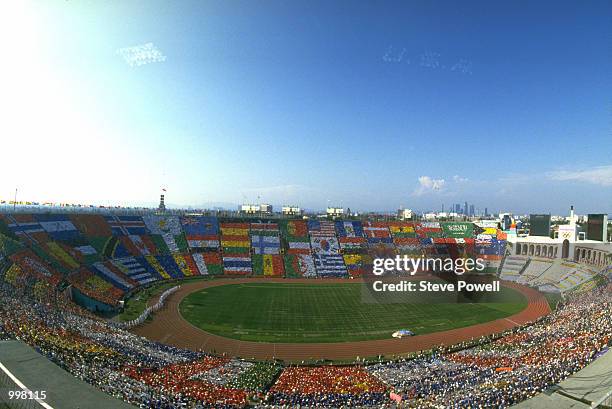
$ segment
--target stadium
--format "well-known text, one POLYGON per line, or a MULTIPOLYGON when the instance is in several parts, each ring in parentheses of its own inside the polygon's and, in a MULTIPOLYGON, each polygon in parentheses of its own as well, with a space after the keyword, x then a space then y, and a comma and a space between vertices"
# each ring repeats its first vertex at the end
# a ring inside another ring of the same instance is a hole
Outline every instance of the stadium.
POLYGON ((608 1, 348 1, 106 0, 68 1, 0 0, 0 288, 0 409, 36 409, 443 408, 612 409, 612 221, 611 57, 612 2, 608 1))
MULTIPOLYGON (((3 213, 0 218, 2 296, 0 329, 4 345, 0 360, 10 373, 22 374, 32 392, 54 371, 63 371, 107 394, 87 393, 87 400, 94 407, 122 407, 120 401, 142 407, 309 407, 368 407, 509 406, 533 397, 585 368, 608 350, 612 333, 611 253, 607 244, 571 241, 573 246, 605 250, 580 261, 545 256, 516 256, 517 240, 500 228, 480 227, 477 222, 424 222, 233 217, 152 213, 138 215, 100 209, 83 213, 50 211, 3 213), (478 275, 500 278, 503 291, 490 299, 460 303, 453 299, 411 299, 400 303, 366 304, 359 293, 371 274, 373 254, 466 258, 483 257, 488 268, 478 275), (15 356, 42 356, 58 368, 41 370, 38 376, 26 372, 15 356), (135 317, 118 319, 137 299, 141 306, 135 317), (407 326, 414 334, 402 339, 391 338, 391 332, 407 326)), ((88 390, 65 379, 39 399, 57 407, 87 407, 70 400, 68 390, 88 390)))

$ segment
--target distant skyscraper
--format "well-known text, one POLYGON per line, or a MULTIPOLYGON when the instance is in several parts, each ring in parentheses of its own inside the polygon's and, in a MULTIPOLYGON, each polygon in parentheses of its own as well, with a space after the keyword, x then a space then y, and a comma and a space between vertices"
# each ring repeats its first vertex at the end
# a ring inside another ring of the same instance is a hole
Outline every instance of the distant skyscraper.
POLYGON ((470 216, 474 216, 475 214, 475 208, 473 204, 471 206, 470 204, 469 210, 470 216))
POLYGON ((464 205, 463 214, 468 215, 469 215, 468 212, 469 208, 468 207, 468 202, 466 201, 464 205))
POLYGON ((488 216, 488 208, 485 207, 485 209, 484 213, 485 217, 488 216))

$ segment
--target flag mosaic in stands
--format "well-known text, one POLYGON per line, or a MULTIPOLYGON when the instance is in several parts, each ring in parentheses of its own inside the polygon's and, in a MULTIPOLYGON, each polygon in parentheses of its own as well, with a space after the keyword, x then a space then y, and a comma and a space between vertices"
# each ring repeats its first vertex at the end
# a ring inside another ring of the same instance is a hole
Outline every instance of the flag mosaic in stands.
POLYGON ((422 251, 423 252, 428 255, 434 255, 435 253, 435 246, 432 238, 419 238, 422 251))
MULTIPOLYGON (((173 234, 169 232, 165 232, 161 236, 168 249, 170 253, 174 253, 180 251, 179 246, 175 237, 173 234)), ((181 236, 176 236, 176 237, 180 237, 181 236)))
POLYGON ((173 253, 172 256, 177 266, 183 275, 183 276, 187 277, 196 275, 200 275, 195 264, 191 258, 188 254, 173 253))
POLYGON ((148 234, 143 219, 139 216, 128 216, 110 215, 105 217, 112 231, 113 235, 121 236, 134 235, 141 235, 148 234))
POLYGON ((170 253, 177 252, 181 249, 177 243, 177 238, 182 236, 183 234, 180 221, 178 216, 156 215, 148 215, 142 217, 148 231, 152 235, 156 235, 161 237, 166 245, 170 253))
POLYGON ((207 275, 209 274, 205 259, 204 260, 204 255, 201 253, 194 253, 191 255, 194 262, 200 275, 207 275))
POLYGON ((423 222, 415 224, 415 230, 418 238, 439 238, 443 237, 443 231, 441 226, 439 222, 423 222))
POLYGON ((457 238, 455 239, 447 239, 448 247, 449 253, 451 257, 455 258, 459 258, 470 257, 474 255, 475 243, 475 238, 457 238))
POLYGON ((128 291, 136 286, 136 282, 133 280, 128 278, 122 274, 120 270, 115 267, 110 260, 106 262, 99 262, 92 264, 91 268, 93 272, 102 278, 111 283, 116 287, 121 289, 124 291, 128 291))
POLYGON ((338 237, 364 237, 364 233, 363 228, 361 221, 336 221, 335 224, 336 230, 338 237))
POLYGON ((387 238, 391 237, 390 231, 387 223, 383 222, 379 222, 365 221, 363 224, 363 229, 364 235, 368 238, 387 238))
POLYGON ((47 252, 43 246, 46 243, 42 243, 41 245, 33 243, 29 243, 29 247, 34 254, 41 260, 49 266, 56 271, 61 274, 67 274, 69 271, 63 264, 58 262, 56 258, 47 253, 47 252))
POLYGON ((221 223, 220 227, 221 233, 221 245, 223 254, 249 254, 250 250, 249 223, 221 223))
POLYGON ((313 254, 339 254, 340 247, 338 241, 337 237, 324 237, 316 236, 311 238, 311 248, 313 254))
POLYGON ((159 276, 164 279, 169 279, 173 278, 168 272, 164 270, 164 269, 158 260, 158 256, 148 255, 150 256, 144 256, 145 263, 141 263, 153 276, 153 272, 159 276))
MULTIPOLYGON (((303 277, 359 277, 371 270, 373 257, 398 254, 462 257, 481 256, 490 262, 499 261, 506 245, 505 237, 495 229, 478 228, 471 223, 399 222, 304 220, 254 221, 248 222, 228 221, 220 222, 217 217, 196 215, 191 216, 153 215, 142 216, 56 215, 43 214, 39 215, 18 214, 0 216, 0 234, 4 232, 15 240, 2 239, 3 246, 15 253, 21 252, 18 241, 31 244, 30 253, 41 263, 35 271, 52 270, 66 275, 78 270, 80 266, 90 266, 86 279, 79 281, 82 287, 86 282, 98 285, 100 280, 110 283, 121 292, 161 279, 179 278, 197 275, 241 275, 303 277)), ((13 269, 13 276, 27 277, 30 269, 22 262, 13 269)))
POLYGON ((127 257, 134 254, 130 253, 128 249, 124 246, 119 238, 121 236, 112 236, 108 237, 93 237, 89 239, 90 244, 102 255, 107 258, 116 258, 127 257))
POLYGON ((73 223, 82 234, 87 237, 107 237, 113 235, 113 233, 109 225, 104 217, 100 215, 80 214, 75 214, 70 216, 70 218, 73 223))
POLYGON ((80 265, 72 255, 75 254, 73 249, 67 245, 57 242, 51 241, 41 244, 46 251, 46 252, 54 258, 66 268, 70 270, 77 269, 80 265))
POLYGON ((308 223, 308 232, 311 238, 316 237, 324 237, 322 238, 335 237, 336 235, 335 224, 331 221, 327 221, 309 220, 308 223))
POLYGON ((196 249, 201 249, 213 251, 217 251, 220 247, 219 236, 219 223, 217 217, 207 216, 186 216, 180 218, 182 228, 184 232, 189 248, 196 249))
POLYGON ((6 256, 10 255, 18 251, 23 248, 23 245, 19 242, 1 233, 0 234, 0 258, 6 256))
POLYGON ((280 254, 280 236, 271 236, 251 235, 251 245, 253 254, 263 255, 264 254, 275 255, 280 254))
POLYGON ((416 238, 406 237, 394 237, 393 240, 395 246, 399 254, 404 255, 421 255, 422 253, 421 243, 420 239, 416 238))
POLYGON ((80 270, 72 274, 68 278, 68 280, 72 286, 85 295, 95 300, 111 305, 116 305, 124 296, 125 292, 113 285, 108 281, 98 276, 86 268, 81 268, 80 270))
POLYGON ((446 241, 448 240, 452 240, 454 239, 436 238, 432 238, 432 240, 435 250, 435 254, 439 256, 449 256, 448 244, 451 243, 446 241))
POLYGON ((115 236, 119 241, 121 245, 125 248, 130 255, 136 256, 141 254, 140 250, 136 245, 130 238, 130 236, 115 236))
POLYGON ((64 214, 37 214, 36 217, 41 226, 53 240, 68 241, 78 238, 80 234, 76 227, 70 220, 68 215, 64 214))
POLYGON ((367 242, 363 231, 363 227, 361 221, 336 221, 335 223, 340 249, 346 252, 364 251, 367 247, 367 242))
POLYGON ((346 268, 344 264, 343 256, 339 254, 314 254, 313 259, 317 274, 320 277, 343 277, 347 276, 347 272, 346 268))
POLYGON ((289 241, 308 241, 309 236, 308 233, 308 226, 305 220, 282 220, 279 222, 279 226, 282 236, 289 241))
POLYGON ((307 223, 302 220, 279 220, 279 225, 282 247, 284 250, 285 254, 310 254, 310 239, 309 239, 307 223))
POLYGON ((244 255, 229 255, 223 254, 223 266, 224 274, 229 275, 248 275, 252 274, 252 269, 251 258, 248 254, 244 255))
POLYGON ((23 241, 36 243, 49 241, 51 239, 39 222, 35 219, 33 215, 25 214, 18 214, 14 215, 4 215, 2 216, 4 220, 11 232, 13 234, 23 241))
POLYGON ((154 215, 146 215, 142 217, 145 224, 149 234, 156 234, 160 235, 165 233, 169 233, 174 236, 178 236, 182 233, 181 224, 179 220, 178 216, 154 215))
POLYGON ((143 236, 135 235, 126 236, 138 253, 134 255, 149 255, 155 253, 154 247, 150 241, 150 239, 146 241, 150 242, 148 243, 144 241, 143 236))
POLYGON ((143 266, 139 260, 134 257, 126 257, 122 258, 119 258, 112 260, 113 265, 125 274, 126 276, 139 283, 139 285, 144 285, 155 281, 158 279, 157 275, 154 275, 143 266))
POLYGON ((284 259, 285 273, 287 277, 294 278, 302 277, 309 278, 316 277, 317 274, 312 256, 309 254, 285 254, 284 259))
POLYGON ((161 255, 155 256, 155 258, 161 268, 173 278, 182 278, 185 276, 177 264, 172 254, 165 254, 161 255))
POLYGON ((23 273, 34 278, 41 279, 55 286, 61 279, 61 275, 57 272, 29 249, 24 249, 9 256, 10 260, 17 265, 23 273))
POLYGON ((340 250, 338 239, 336 237, 335 223, 331 221, 326 221, 310 220, 308 223, 308 229, 310 237, 310 243, 313 254, 338 254, 340 250))
POLYGON ((383 245, 392 246, 393 244, 393 239, 390 237, 367 237, 367 242, 370 247, 374 247, 378 245, 383 245))
POLYGON ((254 254, 252 257, 252 264, 253 274, 257 276, 274 276, 279 277, 284 275, 283 256, 276 254, 254 254))
POLYGON ((474 227, 473 223, 465 222, 446 222, 441 224, 445 238, 472 238, 474 234, 474 227))
POLYGON ((203 262, 206 268, 207 273, 211 275, 219 275, 223 274, 223 262, 221 254, 218 252, 207 252, 205 253, 194 253, 193 256, 197 263, 203 262))
POLYGON ((292 241, 287 243, 286 251, 285 249, 286 254, 302 254, 307 255, 311 254, 311 250, 310 243, 309 241, 292 241))
POLYGON ((373 260, 371 256, 366 254, 344 254, 343 257, 344 262, 349 275, 352 277, 361 277, 371 272, 372 272, 373 260))
POLYGON ((484 235, 480 235, 475 241, 475 251, 477 255, 498 256, 501 258, 506 245, 506 240, 499 240, 495 237, 488 236, 484 235))
POLYGON ((260 255, 268 254, 269 255, 278 255, 281 251, 281 243, 279 233, 279 228, 277 223, 256 222, 258 223, 251 223, 250 228, 251 249, 253 254, 260 255))
POLYGON ((389 228, 390 232, 393 238, 416 238, 415 224, 411 222, 389 222, 389 228))
MULTIPOLYGON (((156 250, 157 251, 153 254, 170 254, 170 250, 168 246, 168 244, 162 235, 152 235, 148 236, 153 244, 156 250)), ((144 235, 142 238, 143 238, 144 241, 144 235)))
POLYGON ((222 257, 223 267, 223 272, 227 275, 248 275, 252 273, 252 269, 250 253, 251 244, 249 234, 250 227, 249 223, 230 223, 224 222, 220 224, 221 234, 222 257))

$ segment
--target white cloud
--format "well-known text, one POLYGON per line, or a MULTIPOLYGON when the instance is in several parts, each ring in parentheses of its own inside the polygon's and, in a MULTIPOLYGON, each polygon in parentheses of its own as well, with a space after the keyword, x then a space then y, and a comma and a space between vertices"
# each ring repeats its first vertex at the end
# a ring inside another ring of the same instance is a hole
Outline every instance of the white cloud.
POLYGON ((139 66, 156 62, 163 62, 166 60, 166 56, 152 43, 147 43, 145 44, 117 49, 117 53, 122 56, 126 63, 131 66, 139 66))
POLYGON ((458 175, 454 175, 453 177, 453 181, 457 183, 464 183, 469 181, 469 179, 467 178, 462 177, 458 175))
POLYGON ((604 166, 600 166, 588 169, 569 171, 571 170, 561 170, 549 172, 547 173, 547 177, 552 180, 561 181, 575 181, 594 184, 602 186, 612 186, 612 165, 608 165, 604 166))
POLYGON ((445 179, 434 179, 428 176, 420 176, 418 179, 419 184, 412 195, 421 196, 427 193, 440 191, 444 188, 445 184, 445 179))

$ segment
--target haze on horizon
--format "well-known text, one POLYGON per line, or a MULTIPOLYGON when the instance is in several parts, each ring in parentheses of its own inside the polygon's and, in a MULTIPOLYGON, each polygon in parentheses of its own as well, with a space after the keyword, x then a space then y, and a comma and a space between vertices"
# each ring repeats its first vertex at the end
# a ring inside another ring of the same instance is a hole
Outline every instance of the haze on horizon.
POLYGON ((483 1, 460 2, 289 2, 157 1, 144 2, 50 1, 0 3, 0 44, 5 56, 0 77, 2 116, 0 123, 0 199, 11 200, 17 187, 20 200, 131 205, 155 204, 162 186, 167 187, 170 204, 195 207, 208 203, 269 202, 320 210, 330 203, 360 211, 408 208, 427 210, 467 201, 482 209, 565 214, 572 203, 579 213, 596 212, 612 213, 612 59, 609 52, 612 35, 612 3, 607 1, 579 2, 514 2, 501 5, 483 1))

